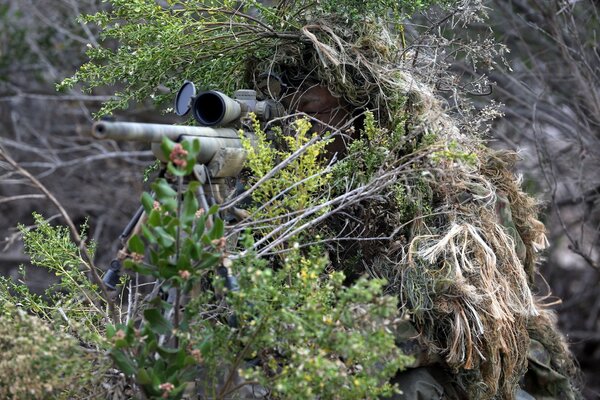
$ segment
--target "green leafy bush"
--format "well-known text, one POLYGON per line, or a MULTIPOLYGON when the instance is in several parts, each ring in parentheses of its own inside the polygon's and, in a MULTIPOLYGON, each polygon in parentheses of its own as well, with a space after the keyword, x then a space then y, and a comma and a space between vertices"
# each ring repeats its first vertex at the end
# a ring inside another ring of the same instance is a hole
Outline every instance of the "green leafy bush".
POLYGON ((90 360, 76 339, 62 332, 51 329, 49 325, 39 318, 29 315, 14 304, 4 303, 2 307, 3 311, 0 315, 0 397, 4 399, 33 399, 68 398, 70 393, 77 393, 86 380, 91 381, 92 372, 90 360))
POLYGON ((217 89, 229 94, 247 84, 246 67, 254 60, 269 60, 278 46, 306 42, 301 32, 303 27, 319 20, 334 18, 359 31, 361 26, 373 25, 374 21, 384 20, 401 31, 405 17, 435 4, 445 5, 454 4, 457 0, 420 0, 384 1, 328 0, 309 4, 303 1, 282 1, 278 6, 267 6, 256 0, 238 2, 229 0, 191 1, 170 0, 159 4, 154 0, 110 0, 110 8, 92 15, 81 16, 83 22, 96 24, 101 30, 102 45, 95 47, 90 44, 87 53, 90 61, 82 66, 73 77, 65 79, 59 86, 62 90, 80 84, 88 91, 95 87, 119 84, 123 89, 116 94, 116 99, 105 104, 99 114, 107 114, 118 108, 125 108, 132 102, 145 102, 150 98, 162 106, 172 101, 173 94, 185 79, 200 83, 204 88, 217 89))
POLYGON ((170 184, 162 178, 153 184, 154 198, 146 193, 141 197, 148 217, 140 235, 132 238, 128 244, 133 256, 125 264, 135 272, 155 278, 162 289, 172 295, 169 302, 157 294, 142 305, 140 319, 108 328, 108 336, 113 344, 111 354, 119 369, 133 378, 149 398, 181 398, 186 390, 202 391, 212 398, 224 398, 247 386, 258 385, 285 398, 319 395, 326 397, 361 398, 391 392, 392 388, 386 381, 407 362, 394 344, 394 330, 397 305, 395 299, 381 294, 384 281, 363 279, 348 288, 342 285, 344 278, 340 272, 326 272, 327 259, 320 256, 317 247, 305 255, 293 244, 285 258, 272 265, 249 251, 254 242, 248 232, 235 253, 229 254, 236 245, 225 238, 226 228, 216 206, 207 211, 200 207, 196 196, 198 182, 183 183, 183 174, 192 170, 197 151, 189 143, 175 144, 165 140, 162 146, 171 160, 174 152, 185 155, 185 163, 170 162, 168 167, 174 174, 176 181, 170 184), (230 283, 233 276, 237 277, 239 285, 230 283))
MULTIPOLYGON (((154 290, 140 298, 141 293, 130 294, 130 298, 140 299, 117 308, 122 321, 107 325, 105 300, 87 278, 80 249, 69 240, 66 228, 52 226, 39 215, 35 215, 37 228, 29 230, 22 227, 26 248, 34 264, 57 274, 61 280, 42 297, 29 293, 25 287, 4 278, 0 284, 2 319, 7 321, 0 337, 5 357, 1 365, 8 369, 15 356, 19 363, 13 365, 21 377, 8 386, 13 374, 6 371, 6 392, 15 398, 47 396, 81 398, 88 394, 87 389, 72 386, 84 378, 81 373, 95 368, 104 372, 96 376, 96 385, 112 390, 102 350, 107 349, 116 367, 129 379, 132 393, 141 392, 148 398, 178 399, 187 396, 223 398, 251 388, 270 392, 278 398, 312 397, 360 399, 390 393, 395 389, 387 382, 407 361, 394 343, 397 307, 397 299, 382 295, 384 281, 361 279, 346 288, 343 273, 330 271, 323 250, 317 247, 301 249, 297 243, 285 241, 280 245, 281 256, 259 258, 252 249, 255 242, 250 230, 236 243, 217 206, 205 210, 198 202, 199 183, 185 179, 193 171, 199 147, 194 142, 174 143, 165 139, 162 145, 168 162, 169 180, 159 179, 151 185, 154 194, 144 193, 141 200, 147 215, 140 232, 130 239, 126 267, 137 274, 154 280, 154 290), (17 311, 9 302, 20 301, 23 309, 17 311), (79 343, 63 332, 67 330, 81 339, 79 343)), ((304 161, 318 171, 319 144, 304 161)), ((296 127, 306 133, 307 127, 300 123, 296 127)), ((293 170, 299 166, 293 163, 288 166, 293 170)))

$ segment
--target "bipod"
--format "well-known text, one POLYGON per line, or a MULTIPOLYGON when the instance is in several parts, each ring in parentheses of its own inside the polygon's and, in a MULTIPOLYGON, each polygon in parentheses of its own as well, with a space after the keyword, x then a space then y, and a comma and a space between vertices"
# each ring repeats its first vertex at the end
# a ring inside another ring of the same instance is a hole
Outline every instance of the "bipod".
MULTIPOLYGON (((141 231, 141 227, 148 216, 141 205, 135 213, 119 236, 121 247, 118 251, 116 257, 112 260, 106 273, 103 278, 104 283, 108 289, 115 291, 120 279, 123 261, 130 256, 128 249, 128 244, 131 237, 141 231)), ((201 207, 207 211, 213 204, 221 204, 227 196, 228 189, 224 178, 210 178, 210 173, 206 166, 202 164, 198 164, 194 167, 193 176, 200 184, 196 193, 197 198, 201 207)), ((238 291, 238 284, 236 279, 228 268, 224 266, 220 266, 216 273, 224 279, 226 288, 231 291, 238 291)), ((229 212, 229 218, 226 216, 222 216, 224 220, 239 220, 244 218, 248 215, 245 210, 233 207, 229 212)), ((209 228, 213 223, 212 216, 207 221, 209 228)), ((160 176, 164 176, 164 170, 160 172, 160 176)))

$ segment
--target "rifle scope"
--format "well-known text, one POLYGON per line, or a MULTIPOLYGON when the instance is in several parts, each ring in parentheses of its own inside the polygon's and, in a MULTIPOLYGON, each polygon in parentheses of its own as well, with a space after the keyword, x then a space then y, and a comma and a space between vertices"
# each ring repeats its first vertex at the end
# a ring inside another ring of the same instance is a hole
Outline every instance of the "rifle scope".
POLYGON ((199 94, 194 100, 192 107, 193 116, 200 125, 207 126, 214 126, 220 124, 224 125, 232 122, 241 116, 241 107, 239 103, 220 92, 216 91, 207 91, 199 94))
POLYGON ((186 80, 176 95, 174 106, 175 111, 177 115, 183 116, 192 110, 192 115, 199 125, 206 127, 218 126, 225 126, 233 122, 249 112, 254 112, 260 120, 266 121, 283 116, 285 114, 285 110, 279 102, 270 99, 266 100, 258 101, 256 91, 248 89, 241 89, 236 91, 233 99, 216 90, 210 90, 204 91, 196 95, 196 90, 194 84, 186 80))

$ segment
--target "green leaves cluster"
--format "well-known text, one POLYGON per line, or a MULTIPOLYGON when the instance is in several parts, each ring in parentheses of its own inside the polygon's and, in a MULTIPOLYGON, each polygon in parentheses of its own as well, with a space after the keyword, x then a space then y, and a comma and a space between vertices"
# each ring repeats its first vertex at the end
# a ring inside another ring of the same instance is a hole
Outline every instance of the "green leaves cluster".
POLYGON ((101 47, 91 47, 86 51, 90 61, 82 66, 72 78, 65 79, 58 87, 62 89, 81 83, 89 90, 93 87, 118 84, 123 90, 116 93, 117 99, 104 105, 99 114, 107 114, 118 108, 126 108, 131 101, 144 102, 151 98, 159 105, 171 100, 173 94, 185 78, 199 83, 205 88, 217 88, 225 93, 239 87, 243 77, 244 60, 251 54, 260 54, 260 50, 255 45, 261 38, 260 26, 248 26, 250 20, 244 15, 256 3, 252 0, 240 9, 230 1, 169 1, 160 6, 155 0, 139 0, 131 1, 111 0, 110 10, 82 17, 84 22, 98 25, 101 30, 101 37, 104 41, 101 47), (160 92, 159 87, 167 87, 171 93, 160 92))
MULTIPOLYGON (((90 268, 81 256, 80 249, 72 242, 69 230, 63 226, 53 226, 38 213, 34 213, 35 229, 29 229, 22 225, 18 225, 23 237, 25 249, 31 257, 31 261, 33 265, 44 268, 61 278, 59 285, 73 285, 89 291, 95 291, 94 287, 87 278, 86 275, 81 273, 83 268, 90 268)), ((86 226, 84 226, 81 233, 84 239, 86 226)), ((91 254, 93 257, 93 243, 90 247, 91 254)))
POLYGON ((224 233, 223 220, 214 217, 217 207, 206 210, 200 208, 196 194, 200 184, 196 181, 187 182, 184 189, 183 177, 190 174, 193 170, 199 149, 198 141, 185 141, 180 145, 165 139, 162 144, 163 153, 172 160, 168 162, 167 168, 175 181, 170 183, 164 178, 159 179, 151 185, 154 195, 144 192, 141 199, 147 218, 142 228, 142 234, 132 236, 129 241, 129 249, 134 257, 125 261, 125 266, 135 271, 164 281, 163 287, 168 289, 171 285, 180 286, 186 282, 179 275, 186 271, 192 273, 212 267, 220 257, 209 250, 216 250, 224 233), (148 251, 149 263, 135 259, 142 259, 148 251))
MULTIPOLYGON (((98 287, 91 282, 87 274, 90 267, 82 257, 80 249, 71 241, 69 230, 62 226, 53 226, 39 214, 34 213, 35 227, 31 229, 22 225, 18 226, 22 234, 25 251, 30 255, 32 264, 36 267, 43 268, 58 278, 57 282, 49 287, 42 296, 30 292, 25 284, 18 284, 7 278, 0 277, 0 312, 3 308, 3 302, 22 305, 23 309, 48 321, 52 321, 56 329, 68 329, 82 340, 89 341, 95 346, 102 346, 102 337, 103 333, 102 322, 106 316, 105 310, 106 304, 98 287)), ((25 280, 25 269, 21 268, 21 277, 25 280)), ((85 238, 85 227, 82 227, 81 237, 85 238)), ((88 248, 93 253, 93 243, 88 248)))
POLYGON ((161 342, 161 337, 170 337, 173 333, 173 324, 161 314, 170 307, 164 304, 158 304, 158 299, 155 303, 158 307, 144 310, 144 323, 141 329, 135 328, 133 322, 126 325, 110 326, 106 334, 113 344, 111 355, 117 367, 128 376, 134 377, 135 381, 149 398, 162 398, 177 399, 181 398, 188 382, 193 381, 195 375, 197 362, 187 350, 185 346, 170 347, 161 342))
POLYGON ((258 220, 281 217, 289 215, 291 211, 302 211, 318 204, 323 201, 324 188, 330 182, 331 176, 327 169, 326 148, 330 141, 319 139, 316 133, 311 133, 312 126, 307 119, 299 119, 290 126, 291 133, 285 134, 276 127, 273 132, 273 141, 281 144, 275 147, 260 126, 258 121, 254 118, 254 143, 242 136, 242 142, 247 154, 247 160, 246 164, 251 173, 248 184, 253 185, 273 170, 282 162, 289 159, 291 161, 280 169, 269 179, 256 188, 252 195, 255 205, 251 209, 254 219, 258 220))
POLYGON ((468 165, 476 165, 478 161, 477 154, 464 148, 455 140, 448 142, 447 146, 442 150, 437 151, 432 154, 432 160, 437 163, 445 161, 457 162, 461 162, 468 165))
MULTIPOLYGON (((94 397, 101 388, 101 378, 110 365, 110 360, 104 354, 107 344, 105 338, 106 304, 99 290, 88 278, 89 267, 81 256, 80 249, 71 241, 68 228, 60 226, 53 226, 39 214, 34 214, 35 228, 19 227, 22 233, 25 250, 30 256, 33 265, 57 276, 58 282, 47 289, 43 295, 33 294, 23 282, 18 283, 7 277, 0 277, 0 398, 48 399, 87 398, 94 397)), ((21 267, 21 279, 26 280, 25 268, 21 267)), ((85 237, 85 227, 80 237, 85 237)))
POLYGON ((311 22, 333 16, 348 26, 360 27, 366 20, 374 21, 383 19, 400 26, 405 16, 435 4, 446 4, 455 2, 450 0, 420 0, 384 1, 330 0, 318 2, 282 1, 268 7, 255 0, 236 2, 229 0, 207 0, 169 1, 158 3, 154 0, 109 0, 111 6, 108 10, 81 17, 84 23, 98 25, 103 43, 98 47, 89 46, 87 53, 90 60, 82 66, 73 77, 65 79, 58 87, 64 89, 80 84, 86 89, 107 85, 120 87, 115 99, 105 104, 99 114, 107 114, 118 108, 125 108, 132 102, 145 102, 151 99, 163 106, 186 78, 207 89, 218 89, 228 94, 247 84, 245 72, 249 59, 263 60, 271 58, 279 46, 292 43, 299 45, 307 42, 300 29, 311 22))
POLYGON ((415 13, 430 7, 435 4, 448 5, 457 2, 452 0, 368 0, 364 1, 358 0, 347 0, 343 1, 337 0, 326 0, 321 1, 317 9, 325 13, 334 13, 345 19, 351 24, 358 24, 368 18, 376 17, 397 24, 401 23, 402 19, 415 13))
MULTIPOLYGON (((269 390, 279 398, 334 398, 355 399, 374 398, 393 391, 388 379, 405 366, 408 358, 403 356, 395 345, 393 332, 397 310, 396 298, 381 295, 383 281, 362 279, 350 287, 344 287, 342 272, 325 272, 327 261, 316 248, 307 255, 295 250, 289 253, 280 266, 275 268, 249 254, 234 263, 233 270, 239 278, 240 289, 227 295, 228 303, 237 323, 233 326, 197 317, 192 336, 193 347, 201 349, 209 381, 226 381, 221 390, 206 394, 208 398, 224 396, 233 392, 232 374, 223 372, 223 365, 231 366, 229 371, 238 371, 244 379, 269 390)), ((199 317, 207 312, 204 304, 195 301, 188 309, 199 317)))
POLYGON ((348 147, 348 155, 334 166, 332 180, 340 191, 346 190, 350 181, 354 187, 367 183, 383 168, 389 163, 396 159, 399 148, 400 142, 403 136, 403 131, 395 130, 391 132, 377 126, 373 113, 369 111, 365 113, 364 126, 359 138, 352 141, 348 147))
MULTIPOLYGON (((141 199, 148 216, 141 235, 133 237, 128 244, 133 257, 126 265, 134 271, 153 278, 177 300, 168 302, 157 296, 145 305, 141 321, 110 327, 108 335, 113 344, 111 354, 118 368, 133 378, 150 398, 181 398, 190 384, 210 398, 226 398, 241 389, 238 374, 250 385, 266 388, 284 398, 311 397, 316 395, 324 397, 363 398, 393 392, 387 380, 407 362, 395 346, 393 333, 397 308, 396 299, 381 295, 384 281, 361 279, 349 288, 343 287, 344 275, 338 272, 325 273, 327 262, 317 249, 303 255, 294 244, 280 265, 267 262, 246 251, 244 256, 227 256, 224 252, 224 224, 217 216, 216 209, 200 212, 195 194, 198 184, 191 182, 183 189, 181 176, 176 176, 179 183, 160 180, 153 184, 154 198, 145 193, 141 199), (227 286, 224 271, 238 278, 239 287, 227 286), (193 291, 193 296, 182 311, 178 299, 187 298, 193 291)), ((297 139, 286 139, 290 146, 301 146, 310 125, 301 120, 299 130, 304 133, 297 139)), ((253 238, 247 233, 240 250, 252 248, 253 238)), ((183 144, 192 164, 196 154, 191 144, 183 144)), ((165 141, 162 148, 172 154, 176 145, 165 141)), ((315 164, 319 150, 308 158, 315 164)), ((182 168, 171 163, 169 169, 182 168)))
POLYGON ((184 183, 183 178, 192 172, 199 149, 198 141, 184 141, 182 145, 165 139, 161 145, 166 158, 170 159, 167 168, 171 175, 172 183, 162 178, 151 185, 154 195, 144 193, 141 200, 147 217, 139 235, 132 236, 129 241, 130 258, 123 263, 126 267, 142 275, 156 279, 157 285, 174 300, 169 302, 156 295, 145 304, 140 322, 132 319, 128 323, 109 327, 107 334, 113 345, 111 354, 117 366, 127 375, 135 378, 136 382, 150 398, 181 398, 188 382, 194 379, 197 363, 186 346, 186 340, 179 340, 177 335, 187 332, 189 312, 181 317, 179 308, 184 294, 191 291, 193 284, 212 272, 223 256, 224 222, 216 216, 217 207, 206 210, 200 208, 196 196, 199 183, 195 181, 184 183))
MULTIPOLYGON (((135 383, 134 388, 150 399, 180 399, 188 392, 212 398, 227 398, 251 386, 255 390, 267 390, 282 398, 310 397, 360 399, 393 393, 389 380, 407 361, 393 342, 397 308, 397 299, 382 294, 384 281, 361 279, 346 288, 343 273, 327 271, 329 262, 320 248, 301 252, 299 244, 284 244, 287 256, 261 260, 251 250, 254 239, 249 231, 238 244, 226 241, 227 230, 216 207, 202 209, 197 198, 198 183, 187 179, 194 168, 198 147, 193 141, 177 144, 166 140, 162 143, 170 179, 160 179, 152 184, 152 192, 141 195, 146 217, 139 234, 129 240, 130 258, 124 263, 127 268, 156 283, 150 294, 120 310, 126 321, 105 327, 106 315, 99 307, 103 304, 96 288, 86 281, 78 248, 69 239, 66 229, 52 226, 36 215, 37 230, 23 230, 27 250, 36 264, 61 275, 61 300, 44 300, 28 293, 24 287, 4 279, 0 282, 1 314, 14 322, 16 318, 7 301, 20 302, 26 310, 85 339, 86 346, 108 351, 116 367, 135 383)), ((79 369, 106 368, 106 361, 99 352, 81 360, 79 369)), ((306 143, 309 123, 301 120, 298 129, 302 134, 297 138, 284 139, 291 148, 306 143)), ((70 388, 47 386, 42 396, 52 393, 79 398, 70 388)), ((319 144, 305 161, 315 169, 323 147, 319 144)), ((58 361, 67 354, 55 346, 43 353, 58 361)), ((289 185, 294 176, 290 172, 277 185, 289 185)), ((298 174, 303 164, 293 165, 298 174)), ((49 381, 58 377, 49 372, 49 381)), ((66 376, 61 368, 56 373, 66 376)), ((305 196, 315 196, 310 190, 305 196)))
POLYGON ((4 312, 0 312, 0 397, 4 399, 64 399, 69 398, 69 394, 78 389, 78 385, 86 385, 85 378, 90 379, 92 365, 82 349, 74 338, 62 332, 54 330, 39 318, 29 315, 23 310, 11 303, 6 302, 1 305, 4 312))

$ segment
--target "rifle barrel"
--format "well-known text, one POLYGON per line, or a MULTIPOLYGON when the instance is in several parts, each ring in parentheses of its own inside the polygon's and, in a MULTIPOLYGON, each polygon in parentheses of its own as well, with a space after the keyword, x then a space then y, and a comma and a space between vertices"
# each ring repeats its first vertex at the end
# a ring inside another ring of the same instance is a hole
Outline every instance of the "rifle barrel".
POLYGON ((186 126, 142 123, 99 121, 94 124, 92 128, 92 136, 97 139, 111 139, 125 141, 157 142, 160 143, 165 136, 174 141, 180 141, 182 136, 197 136, 219 138, 239 139, 239 134, 235 129, 186 126))
POLYGON ((231 128, 217 128, 171 125, 125 122, 98 121, 93 125, 91 135, 98 139, 110 139, 124 141, 139 141, 152 143, 152 149, 155 155, 164 162, 165 160, 159 145, 164 136, 176 142, 187 141, 200 141, 200 152, 197 159, 201 163, 208 163, 219 150, 224 148, 237 149, 243 149, 238 130, 231 128))

